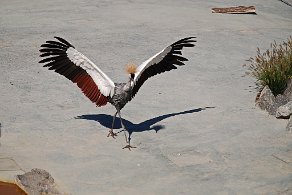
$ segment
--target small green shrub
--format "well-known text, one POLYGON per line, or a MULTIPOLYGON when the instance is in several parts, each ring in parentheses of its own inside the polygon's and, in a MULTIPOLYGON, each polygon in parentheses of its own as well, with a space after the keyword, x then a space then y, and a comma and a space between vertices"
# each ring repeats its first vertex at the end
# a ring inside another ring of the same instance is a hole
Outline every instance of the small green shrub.
POLYGON ((248 65, 248 70, 247 74, 251 75, 257 79, 256 85, 261 88, 268 85, 274 95, 282 94, 286 88, 289 78, 292 78, 292 37, 290 36, 287 41, 282 43, 283 44, 278 44, 274 41, 271 45, 269 49, 262 53, 258 47, 257 51, 257 55, 255 58, 251 58, 247 61, 251 64, 248 65))

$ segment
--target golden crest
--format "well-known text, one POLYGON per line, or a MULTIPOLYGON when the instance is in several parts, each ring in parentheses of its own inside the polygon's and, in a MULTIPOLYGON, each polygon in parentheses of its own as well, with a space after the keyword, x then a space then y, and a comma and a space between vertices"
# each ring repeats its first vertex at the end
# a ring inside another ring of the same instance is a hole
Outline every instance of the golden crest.
POLYGON ((131 63, 130 63, 126 65, 126 69, 129 74, 135 74, 137 69, 137 66, 135 64, 131 63))

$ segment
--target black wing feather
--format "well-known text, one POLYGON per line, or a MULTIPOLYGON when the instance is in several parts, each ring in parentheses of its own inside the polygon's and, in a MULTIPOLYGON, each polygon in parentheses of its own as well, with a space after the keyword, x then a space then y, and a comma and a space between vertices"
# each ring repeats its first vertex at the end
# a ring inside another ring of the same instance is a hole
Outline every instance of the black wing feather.
POLYGON ((71 47, 69 46, 64 44, 56 41, 47 41, 45 42, 52 45, 55 45, 65 48, 71 47))
POLYGON ((64 39, 60 37, 55 36, 55 38, 59 40, 59 41, 63 43, 67 46, 75 48, 73 47, 75 46, 73 46, 68 42, 64 39))
POLYGON ((62 49, 65 47, 58 45, 50 44, 46 43, 48 44, 42 44, 41 47, 49 48, 56 49, 62 49))

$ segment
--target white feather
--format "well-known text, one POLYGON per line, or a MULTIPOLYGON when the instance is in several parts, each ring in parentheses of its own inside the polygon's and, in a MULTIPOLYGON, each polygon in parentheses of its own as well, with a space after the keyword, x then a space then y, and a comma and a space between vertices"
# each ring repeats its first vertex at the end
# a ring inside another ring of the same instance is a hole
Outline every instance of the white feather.
POLYGON ((98 87, 101 93, 105 96, 113 96, 114 92, 115 85, 113 81, 100 69, 91 61, 85 56, 74 48, 70 47, 66 52, 69 59, 77 66, 79 66, 87 72, 91 77, 95 83, 98 87))

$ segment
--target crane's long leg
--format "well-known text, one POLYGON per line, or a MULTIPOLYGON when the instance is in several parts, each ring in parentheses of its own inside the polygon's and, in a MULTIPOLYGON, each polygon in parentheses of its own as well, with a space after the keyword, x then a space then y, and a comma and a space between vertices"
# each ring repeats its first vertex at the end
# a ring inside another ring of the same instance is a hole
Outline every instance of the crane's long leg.
POLYGON ((122 127, 124 130, 124 134, 126 139, 126 143, 127 143, 129 144, 124 147, 123 148, 123 149, 128 148, 130 151, 131 149, 132 148, 137 148, 135 147, 130 145, 130 138, 131 140, 130 135, 129 133, 129 137, 127 137, 126 132, 127 130, 124 125, 122 121, 121 115, 119 111, 118 112, 122 127))
POLYGON ((123 128, 126 141, 127 144, 128 142, 128 141, 126 133, 126 129, 122 121, 121 115, 119 111, 118 110, 118 114, 121 122, 122 128, 123 128))
POLYGON ((114 114, 113 118, 112 127, 109 131, 109 135, 108 133, 107 137, 111 136, 111 137, 115 138, 116 135, 117 137, 117 133, 114 133, 113 130, 116 116, 118 112, 118 111, 114 114))

